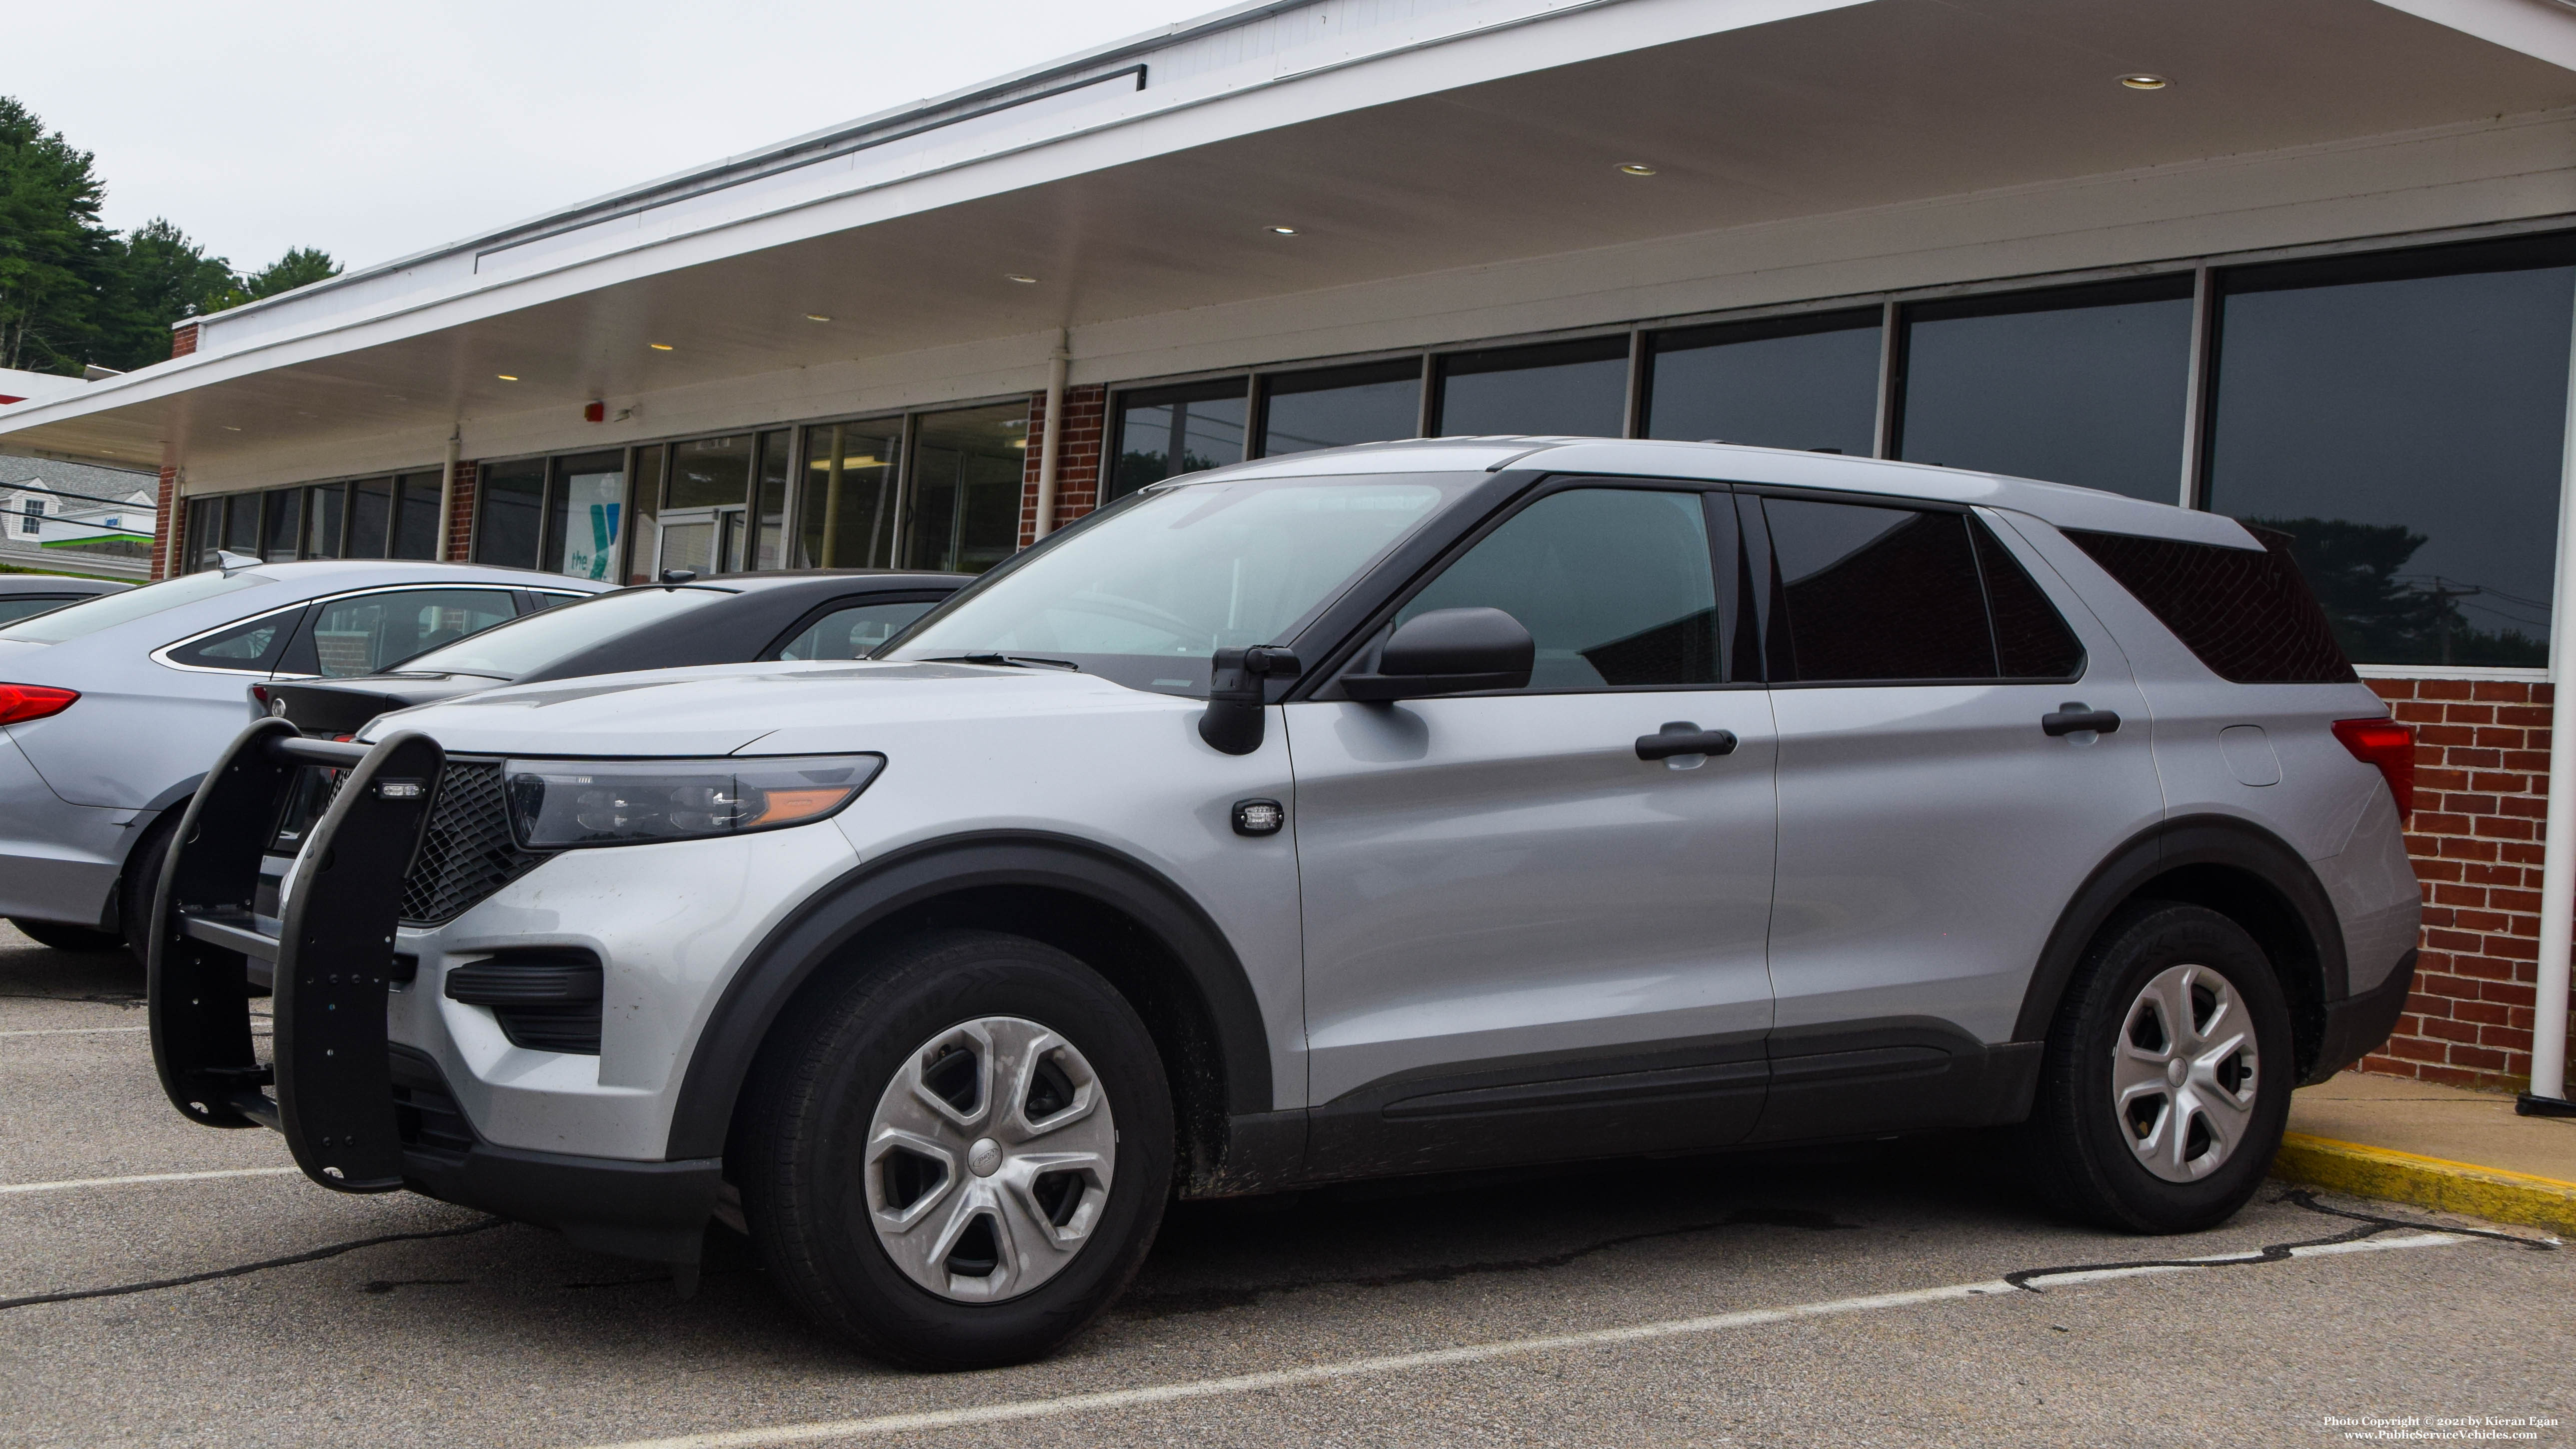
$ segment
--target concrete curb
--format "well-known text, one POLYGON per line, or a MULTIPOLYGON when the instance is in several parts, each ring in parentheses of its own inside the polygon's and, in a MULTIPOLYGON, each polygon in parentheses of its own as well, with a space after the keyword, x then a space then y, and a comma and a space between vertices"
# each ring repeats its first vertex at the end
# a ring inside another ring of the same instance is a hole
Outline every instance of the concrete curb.
POLYGON ((2285 1136, 2272 1170, 2276 1178, 2359 1196, 2414 1205, 2499 1222, 2542 1227, 2576 1235, 2576 1183, 2291 1132, 2285 1136))

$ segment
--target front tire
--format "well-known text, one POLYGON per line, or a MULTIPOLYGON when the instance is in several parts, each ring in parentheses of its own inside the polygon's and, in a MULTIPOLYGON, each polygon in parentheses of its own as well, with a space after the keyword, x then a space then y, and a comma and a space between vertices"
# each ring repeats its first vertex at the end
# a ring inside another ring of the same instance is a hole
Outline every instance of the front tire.
POLYGON ((770 1276, 817 1324, 873 1355, 911 1368, 954 1369, 1009 1365, 1043 1356, 1076 1335, 1126 1287, 1152 1244, 1170 1188, 1174 1151, 1173 1107, 1159 1054, 1142 1021, 1114 988, 1075 958, 1036 941, 991 932, 941 931, 903 943, 866 974, 796 1008, 803 1019, 765 1052, 738 1119, 736 1176, 750 1230, 770 1276))
POLYGON ((2275 969, 2259 945, 2233 920, 2200 906, 2148 901, 2129 908, 2105 925, 2068 990, 2050 1034, 2030 1131, 2043 1187, 2063 1210, 2106 1227, 2142 1233, 2189 1233, 2218 1225, 2245 1205, 2267 1174, 2282 1139, 2295 1075, 2288 1006, 2275 969))

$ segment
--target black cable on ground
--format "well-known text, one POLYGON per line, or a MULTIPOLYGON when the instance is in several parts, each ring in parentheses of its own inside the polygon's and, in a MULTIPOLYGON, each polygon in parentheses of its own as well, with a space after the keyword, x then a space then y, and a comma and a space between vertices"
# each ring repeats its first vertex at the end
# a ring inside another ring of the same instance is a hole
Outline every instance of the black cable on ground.
POLYGON ((448 1238, 483 1232, 505 1224, 506 1219, 488 1218, 480 1222, 452 1228, 385 1235, 327 1246, 297 1254, 177 1277, 88 1289, 68 1290, 0 1299, 0 1311, 30 1306, 125 1295, 172 1288, 322 1260, 366 1248, 397 1242, 448 1238))

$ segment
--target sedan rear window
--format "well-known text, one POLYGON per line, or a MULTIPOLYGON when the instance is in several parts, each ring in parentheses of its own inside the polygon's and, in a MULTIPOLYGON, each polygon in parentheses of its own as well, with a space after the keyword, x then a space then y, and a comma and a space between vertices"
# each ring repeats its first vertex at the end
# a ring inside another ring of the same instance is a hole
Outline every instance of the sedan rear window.
POLYGON ((234 592, 274 584, 275 580, 246 572, 230 574, 203 571, 130 590, 104 595, 30 618, 0 629, 0 639, 49 644, 79 638, 164 611, 234 592))
POLYGON ((649 587, 618 591, 544 610, 401 661, 399 672, 420 674, 457 673, 514 678, 631 630, 683 613, 730 595, 729 590, 649 587))

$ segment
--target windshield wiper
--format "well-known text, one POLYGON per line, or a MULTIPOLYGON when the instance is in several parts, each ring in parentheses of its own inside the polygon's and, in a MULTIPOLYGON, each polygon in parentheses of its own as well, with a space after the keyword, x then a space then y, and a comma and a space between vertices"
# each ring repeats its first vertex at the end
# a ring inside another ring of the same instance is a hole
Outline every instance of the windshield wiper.
POLYGON ((1023 667, 1040 666, 1080 672, 1080 666, 1074 662, 1044 657, 1009 655, 996 652, 985 652, 929 658, 923 662, 958 662, 990 666, 1023 667))

